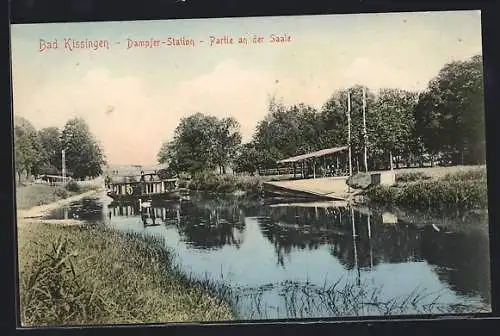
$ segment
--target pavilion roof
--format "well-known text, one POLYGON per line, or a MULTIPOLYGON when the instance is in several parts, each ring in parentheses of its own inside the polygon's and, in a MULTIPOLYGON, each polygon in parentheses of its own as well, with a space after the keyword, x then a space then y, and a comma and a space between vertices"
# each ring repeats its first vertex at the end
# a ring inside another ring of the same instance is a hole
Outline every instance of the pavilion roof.
POLYGON ((307 159, 312 158, 320 157, 333 154, 348 149, 348 146, 343 146, 341 147, 337 147, 324 149, 317 151, 311 152, 297 156, 291 157, 277 161, 277 163, 292 163, 302 161, 307 159))

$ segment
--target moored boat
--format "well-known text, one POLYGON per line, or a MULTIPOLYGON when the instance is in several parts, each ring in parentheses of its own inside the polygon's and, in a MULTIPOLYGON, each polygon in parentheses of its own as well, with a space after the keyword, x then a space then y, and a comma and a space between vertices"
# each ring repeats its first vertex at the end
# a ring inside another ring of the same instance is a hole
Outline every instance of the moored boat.
POLYGON ((115 201, 135 201, 139 199, 146 199, 154 201, 169 199, 178 199, 182 196, 184 189, 179 187, 178 178, 172 178, 162 179, 157 173, 149 173, 136 176, 106 177, 106 183, 107 195, 115 201))

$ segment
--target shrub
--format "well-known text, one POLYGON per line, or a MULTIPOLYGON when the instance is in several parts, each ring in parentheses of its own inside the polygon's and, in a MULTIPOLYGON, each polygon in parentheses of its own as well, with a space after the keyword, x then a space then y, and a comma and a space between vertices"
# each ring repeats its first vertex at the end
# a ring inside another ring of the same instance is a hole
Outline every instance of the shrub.
POLYGON ((357 174, 349 177, 347 181, 347 184, 351 187, 355 189, 364 189, 368 188, 371 184, 371 174, 367 173, 359 173, 357 174))
POLYGON ((448 174, 443 177, 442 180, 447 181, 473 180, 486 180, 487 178, 487 173, 486 168, 478 168, 480 169, 475 169, 460 171, 448 174))
POLYGON ((430 179, 431 177, 425 174, 424 172, 420 171, 416 171, 414 172, 408 172, 396 173, 396 182, 399 182, 404 183, 430 179))
POLYGON ((381 185, 377 185, 370 188, 363 194, 368 197, 371 202, 378 204, 387 204, 391 205, 398 202, 399 198, 400 189, 393 187, 385 186, 381 185))
POLYGON ((260 192, 262 188, 262 181, 258 176, 238 175, 233 175, 229 174, 221 175, 217 175, 211 172, 202 172, 194 175, 189 183, 189 188, 193 190, 205 191, 217 193, 232 193, 239 190, 241 191, 260 192))
POLYGON ((450 210, 455 209, 466 210, 487 208, 488 203, 487 194, 487 184, 482 180, 441 180, 437 181, 422 181, 400 188, 377 186, 368 190, 365 194, 372 203, 392 204, 419 209, 450 210))
POLYGON ((54 195, 56 199, 58 198, 63 199, 68 197, 68 192, 67 190, 63 188, 57 187, 54 191, 54 195))
POLYGON ((68 191, 73 192, 77 192, 81 191, 81 188, 79 184, 75 181, 69 181, 66 185, 65 187, 68 191))

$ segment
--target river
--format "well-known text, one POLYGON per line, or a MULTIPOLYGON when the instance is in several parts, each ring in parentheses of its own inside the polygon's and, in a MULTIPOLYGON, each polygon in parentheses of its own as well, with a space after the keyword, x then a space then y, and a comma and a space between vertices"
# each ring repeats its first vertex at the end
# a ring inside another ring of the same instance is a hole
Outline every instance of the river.
POLYGON ((162 237, 167 245, 176 255, 176 260, 183 271, 201 280, 208 279, 231 289, 230 296, 239 319, 267 319, 419 314, 490 311, 490 271, 488 235, 486 218, 459 218, 443 217, 438 220, 367 208, 353 208, 334 205, 330 203, 308 203, 281 205, 263 204, 261 200, 238 198, 220 198, 192 195, 190 200, 162 204, 151 209, 148 215, 140 215, 136 206, 113 206, 109 197, 103 196, 85 199, 53 212, 47 218, 57 219, 78 217, 93 225, 104 225, 123 231, 130 231, 162 237))

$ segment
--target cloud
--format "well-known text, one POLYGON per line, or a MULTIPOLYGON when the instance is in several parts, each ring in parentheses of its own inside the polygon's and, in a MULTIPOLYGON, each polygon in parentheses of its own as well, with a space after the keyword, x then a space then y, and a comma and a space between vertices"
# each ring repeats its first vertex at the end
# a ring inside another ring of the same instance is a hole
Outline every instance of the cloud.
POLYGON ((402 68, 396 64, 388 64, 379 60, 374 60, 367 57, 359 57, 354 60, 345 70, 343 75, 344 79, 344 83, 346 87, 357 84, 362 84, 374 90, 385 88, 396 87, 411 90, 421 90, 427 85, 427 81, 418 81, 419 75, 412 72, 412 70, 407 67, 402 68))
POLYGON ((113 77, 109 71, 101 68, 90 71, 81 80, 72 85, 62 85, 54 81, 39 88, 26 105, 14 112, 26 117, 34 123, 37 128, 52 126, 63 127, 65 122, 70 118, 78 116, 85 118, 92 131, 103 145, 109 162, 118 164, 135 163, 149 164, 155 163, 157 152, 163 142, 171 137, 181 118, 196 112, 206 113, 219 117, 234 116, 241 124, 241 128, 245 141, 250 138, 257 122, 263 118, 266 113, 267 96, 272 84, 271 79, 260 71, 246 67, 233 60, 227 60, 218 64, 212 71, 182 82, 173 90, 167 87, 149 87, 140 77, 113 77))

